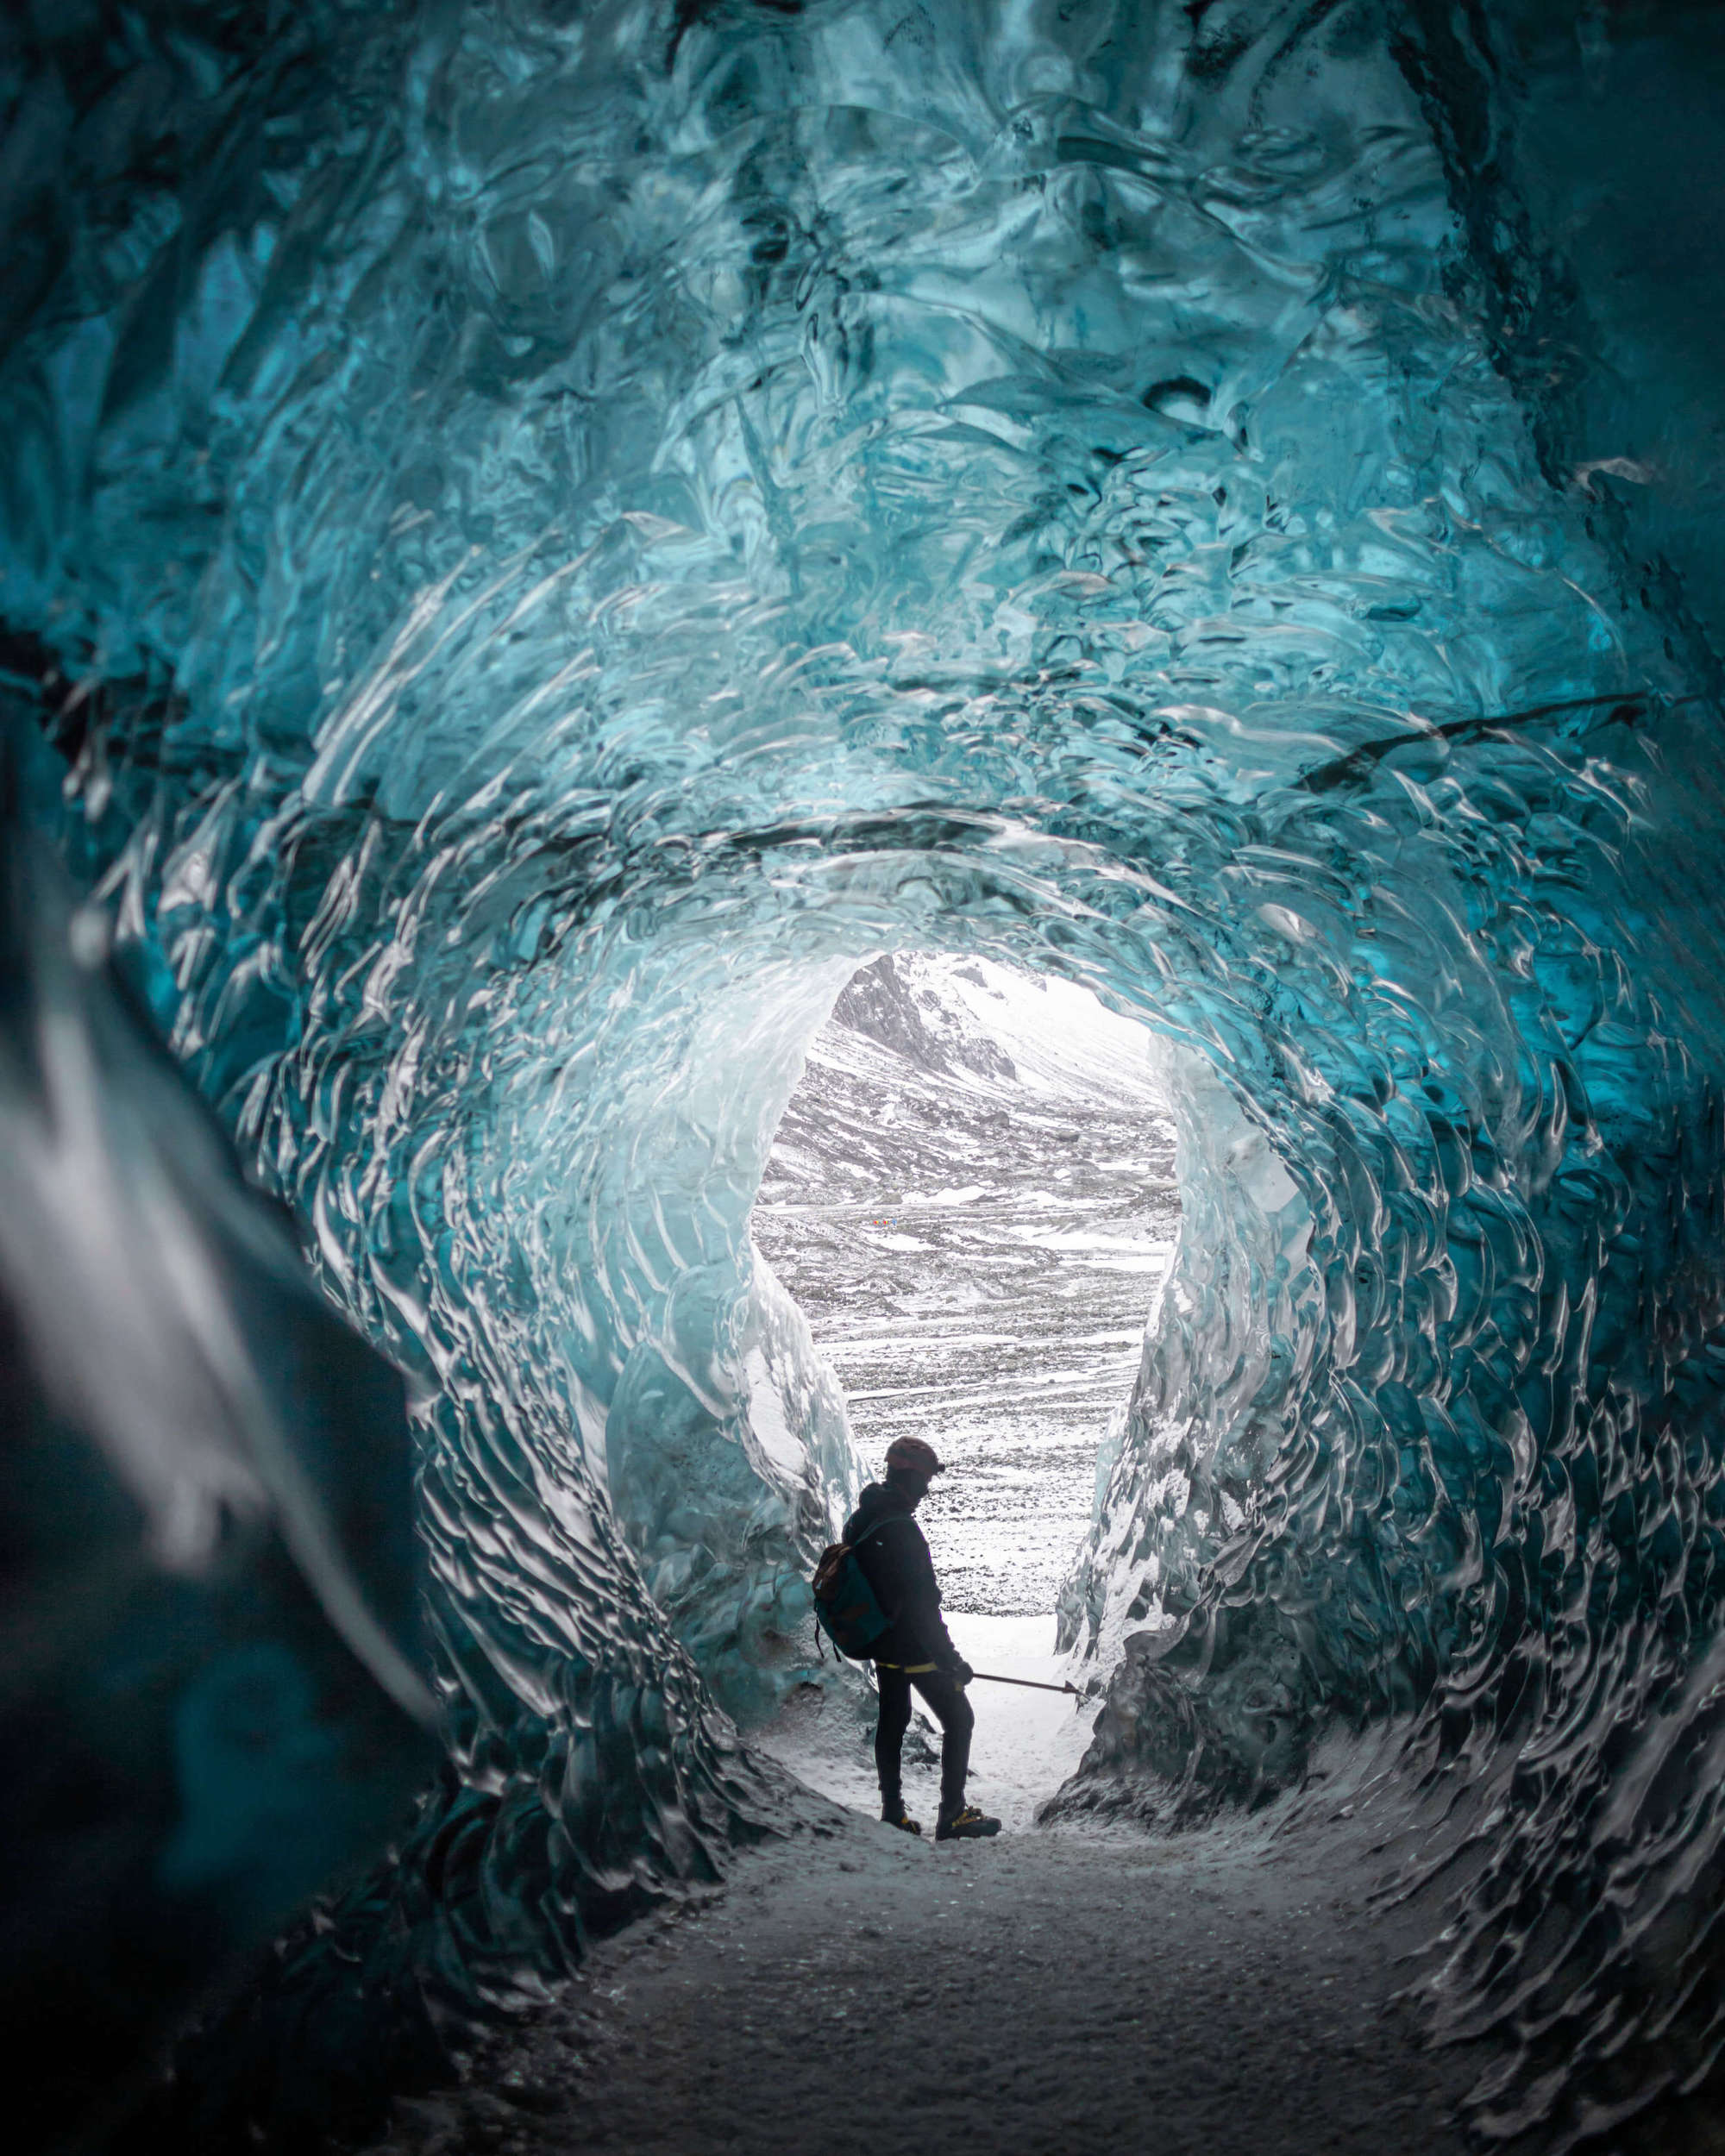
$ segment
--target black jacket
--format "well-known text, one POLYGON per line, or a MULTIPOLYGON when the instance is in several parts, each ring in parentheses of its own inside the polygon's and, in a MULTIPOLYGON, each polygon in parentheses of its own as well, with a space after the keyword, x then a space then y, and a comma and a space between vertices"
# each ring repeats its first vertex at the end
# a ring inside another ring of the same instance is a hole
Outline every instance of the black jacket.
POLYGON ((893 1629, 872 1651, 872 1658, 896 1664, 933 1663, 941 1669, 952 1669, 962 1660, 948 1633, 940 1611, 941 1597, 927 1544, 906 1496, 890 1483, 869 1483, 863 1490, 857 1507, 844 1526, 843 1539, 856 1549, 856 1559, 893 1629))

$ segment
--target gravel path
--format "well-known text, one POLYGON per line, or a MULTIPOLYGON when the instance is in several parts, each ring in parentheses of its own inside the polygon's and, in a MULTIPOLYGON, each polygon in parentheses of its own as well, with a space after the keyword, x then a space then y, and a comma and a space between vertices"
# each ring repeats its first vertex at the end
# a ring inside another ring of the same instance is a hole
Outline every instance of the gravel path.
POLYGON ((1132 1831, 1038 1830, 982 1844, 933 1846, 812 1799, 812 1823, 745 1858, 706 1907, 656 1917, 599 1949, 571 1992, 530 2028, 486 2050, 467 2090, 404 2107, 390 2149, 424 2156, 485 2149, 515 2156, 1089 2156, 1089 2152, 1155 2152, 1159 2156, 1461 2156, 1452 2106, 1478 2065, 1421 2049, 1414 2021, 1392 1997, 1406 1978, 1397 1922, 1364 1914, 1367 1836, 1358 1821, 1282 1838, 1260 1821, 1165 1838, 1132 1831))

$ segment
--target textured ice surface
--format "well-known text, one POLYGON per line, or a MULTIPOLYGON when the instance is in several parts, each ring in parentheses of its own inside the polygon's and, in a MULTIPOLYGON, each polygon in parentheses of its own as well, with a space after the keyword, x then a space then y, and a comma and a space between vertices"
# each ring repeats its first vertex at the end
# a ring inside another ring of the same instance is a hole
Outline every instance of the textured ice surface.
MULTIPOLYGON (((283 1968, 297 1999, 516 1996, 595 1922, 706 1866, 751 1801, 674 1622, 739 1706, 771 1697, 802 1562, 850 1471, 794 1315, 751 1268, 747 1212, 802 1049, 856 960, 894 944, 980 953, 1084 981, 1174 1044, 1186 1197, 1176 1287, 1067 1601, 1073 1635, 1122 1664, 1080 1794, 1107 1801, 1147 1772, 1243 1796, 1288 1781, 1327 1716, 1419 1714, 1417 1763, 1495 1821, 1446 1996, 1460 2018, 1510 2014, 1526 2054, 1486 2106, 1496 2126, 1682 2080, 1713 2057, 1721 1996, 1703 1922, 1718 1842, 1713 1681, 1722 1548, 1719 805, 1714 664, 1646 516, 1613 504, 1619 445, 1580 390, 1603 320, 1516 185, 1518 93, 1499 78, 1485 10, 1354 4, 594 5, 379 10, 314 1, 263 34, 252 13, 67 10, 64 28, 5 29, 3 586, 11 685, 70 761, 60 836, 104 898, 175 1049, 304 1227, 330 1294, 429 1385, 420 1477, 440 1678, 457 1731, 450 1780, 396 1882, 283 1968), (1607 2063, 1568 2071, 1580 2030, 1610 2034, 1607 2063)), ((1677 401, 1655 326, 1637 346, 1640 413, 1677 401)))
POLYGON ((242 1187, 226 1144, 103 967, 100 923, 73 912, 56 866, 15 812, 39 745, 0 732, 0 1832, 8 1855, 0 1998, 15 2084, 9 2116, 20 2146, 64 2147, 91 2132, 147 2071, 153 2053, 207 1984, 281 1927, 314 1892, 373 1864, 435 1764, 434 1707, 419 1675, 409 1429, 400 1377, 333 1317, 306 1277, 285 1219, 242 1187))

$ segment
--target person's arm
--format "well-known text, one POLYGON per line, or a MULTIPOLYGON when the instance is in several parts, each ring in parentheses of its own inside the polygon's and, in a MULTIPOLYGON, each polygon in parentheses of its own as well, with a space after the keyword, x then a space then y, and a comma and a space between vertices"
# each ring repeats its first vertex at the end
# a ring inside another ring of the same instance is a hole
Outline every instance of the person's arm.
POLYGON ((974 1673, 952 1641, 938 1602, 924 1617, 921 1627, 925 1658, 935 1663, 938 1668, 962 1683, 968 1683, 974 1673))

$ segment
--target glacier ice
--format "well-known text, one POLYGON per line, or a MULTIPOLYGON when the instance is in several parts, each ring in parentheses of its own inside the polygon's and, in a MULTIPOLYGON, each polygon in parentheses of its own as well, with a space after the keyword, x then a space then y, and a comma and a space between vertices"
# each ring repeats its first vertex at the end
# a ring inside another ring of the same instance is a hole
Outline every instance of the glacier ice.
POLYGON ((398 1376, 330 1315, 304 1273, 288 1224, 243 1188, 222 1136, 104 971, 100 924, 72 910, 56 868, 16 813, 40 746, 0 736, 0 1344, 4 1440, 0 1454, 0 1823, 9 1862, 0 1997, 16 2077, 10 2114, 22 2146, 62 2146, 98 2132, 205 1985, 279 1930, 312 1893, 372 1863, 389 1831, 404 1827, 435 1760, 435 1707, 420 1674, 407 1416, 398 1376))
MULTIPOLYGON (((974 952, 1068 975, 1161 1031, 1178 1075, 1185 1213, 1181 1263, 1065 1609, 1113 1687, 1076 1802, 1126 1801, 1147 1770, 1214 1798, 1286 1784, 1327 1722, 1410 1715, 1409 1783, 1502 1809, 1456 1921, 1455 2015, 1510 2028, 1522 2065, 1482 2111, 1502 2129, 1690 2082, 1715 2055, 1721 1978, 1687 1889, 1717 1863, 1710 1750, 1722 1538, 1718 693, 1707 578, 1711 527, 1642 453, 1710 391, 1663 321, 1659 264, 1625 294, 1562 254, 1563 158, 1614 154, 1571 115, 1604 61, 1541 5, 966 3, 354 5, 313 0, 273 26, 241 9, 76 9, 3 30, 7 464, 0 473, 0 690, 65 761, 40 818, 110 916, 139 990, 260 1178, 293 1206, 328 1294, 423 1386, 419 1507, 451 1766, 413 1844, 274 1978, 325 2060, 392 2002, 509 2000, 568 1965, 589 1927, 712 1866, 762 1803, 715 1697, 747 1716, 775 1696, 800 1613, 789 1580, 841 1501, 850 1463, 798 1315, 750 1257, 748 1209, 803 1046, 858 960, 895 946, 974 952), (1632 1979, 1655 1947, 1683 2003, 1666 2015, 1632 1979), (1633 394, 1596 390, 1604 348, 1634 355, 1633 394), (1553 2069, 1609 2023, 1610 2057, 1553 2069)), ((1634 64, 1680 73, 1684 48, 1653 40, 1634 64)))

